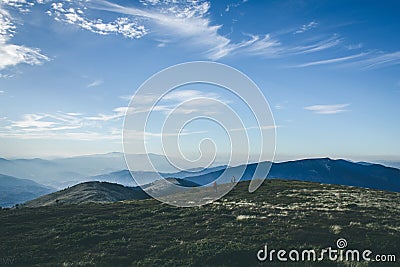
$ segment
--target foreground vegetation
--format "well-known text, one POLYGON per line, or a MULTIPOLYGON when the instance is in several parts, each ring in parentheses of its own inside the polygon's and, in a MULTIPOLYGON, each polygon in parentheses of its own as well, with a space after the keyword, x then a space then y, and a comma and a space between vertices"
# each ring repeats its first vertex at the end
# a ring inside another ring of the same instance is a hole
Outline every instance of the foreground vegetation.
MULTIPOLYGON (((25 208, 0 211, 0 265, 9 264, 17 266, 185 266, 260 266, 256 254, 267 242, 270 249, 320 249, 328 247, 335 247, 337 238, 346 238, 348 247, 361 250, 369 249, 376 253, 398 254, 400 250, 400 194, 359 188, 294 181, 268 180, 259 190, 251 194, 247 192, 248 182, 241 182, 235 189, 222 199, 206 206, 193 208, 177 208, 160 203, 154 200, 136 200, 104 204, 61 205, 37 208, 25 208)), ((346 264, 326 262, 326 265, 342 266, 346 264)), ((306 261, 305 265, 317 265, 306 261)), ((271 261, 264 264, 271 265, 271 261)))

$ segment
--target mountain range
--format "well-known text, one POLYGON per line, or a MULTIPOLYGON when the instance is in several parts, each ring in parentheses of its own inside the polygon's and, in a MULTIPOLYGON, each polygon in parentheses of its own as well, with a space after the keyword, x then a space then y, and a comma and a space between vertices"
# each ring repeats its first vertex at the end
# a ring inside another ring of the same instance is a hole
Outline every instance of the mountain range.
MULTIPOLYGON (((73 164, 80 160, 74 159, 64 159, 60 161, 49 161, 38 159, 31 160, 0 160, 0 173, 4 172, 0 177, 0 206, 6 207, 21 203, 52 192, 57 190, 47 185, 39 184, 42 179, 21 179, 3 174, 12 171, 26 176, 19 176, 24 178, 29 177, 29 173, 38 174, 42 172, 52 173, 58 169, 53 166, 63 165, 63 171, 68 165, 71 171, 58 173, 57 188, 62 189, 85 182, 94 181, 114 183, 133 188, 138 186, 132 177, 140 177, 140 181, 146 181, 142 185, 156 191, 163 186, 159 181, 161 176, 189 187, 196 185, 206 185, 211 183, 223 174, 224 175, 220 183, 230 183, 233 176, 243 181, 251 179, 257 166, 271 164, 267 162, 242 165, 233 167, 221 166, 202 169, 192 169, 175 173, 165 172, 159 174, 147 171, 131 172, 125 169, 96 175, 71 178, 67 173, 75 173, 77 168, 80 172, 84 169, 88 172, 94 172, 94 167, 89 166, 83 167, 83 163, 79 163, 75 169, 73 164), (68 178, 62 179, 64 175, 68 178)), ((268 178, 276 178, 317 182, 328 184, 337 184, 400 192, 400 170, 395 168, 367 162, 354 162, 343 160, 335 160, 327 158, 316 158, 276 163, 272 163, 268 178)), ((113 157, 119 158, 119 154, 104 155, 102 170, 116 169, 118 160, 112 160, 113 157)), ((88 158, 83 157, 82 160, 88 164, 92 161, 95 166, 103 161, 89 156, 88 158)))
MULTIPOLYGON (((400 170, 398 169, 377 164, 356 163, 340 159, 336 160, 328 158, 319 158, 315 159, 307 159, 277 163, 273 163, 267 178, 279 178, 293 180, 298 180, 316 182, 330 184, 336 184, 354 186, 384 190, 400 192, 400 170)), ((225 182, 229 182, 230 176, 241 177, 242 181, 251 179, 258 164, 271 164, 267 162, 262 163, 258 163, 222 169, 218 171, 208 173, 203 175, 185 178, 185 179, 202 185, 210 183, 219 177, 225 170, 225 182), (243 175, 240 175, 242 169, 244 169, 243 175)))
POLYGON ((55 191, 55 189, 41 185, 31 180, 25 179, 21 179, 10 176, 0 174, 0 207, 10 207, 16 204, 24 202, 55 191))
MULTIPOLYGON (((64 158, 46 159, 35 158, 33 159, 8 159, 0 158, 0 173, 6 175, 33 180, 39 183, 60 189, 86 181, 97 180, 103 180, 102 175, 106 174, 110 179, 113 175, 121 178, 125 176, 129 179, 129 173, 124 171, 127 167, 123 153, 115 152, 111 153, 64 158)), ((181 178, 187 176, 203 174, 216 169, 212 167, 202 172, 192 172, 199 169, 189 169, 181 171, 171 166, 165 156, 151 153, 147 154, 127 155, 129 161, 134 162, 139 168, 134 172, 141 177, 145 177, 145 181, 151 182, 159 176, 153 172, 153 166, 148 166, 147 161, 147 156, 157 166, 158 170, 163 173, 163 177, 167 177, 172 174, 177 178, 181 178)), ((129 181, 125 180, 126 184, 129 181)))

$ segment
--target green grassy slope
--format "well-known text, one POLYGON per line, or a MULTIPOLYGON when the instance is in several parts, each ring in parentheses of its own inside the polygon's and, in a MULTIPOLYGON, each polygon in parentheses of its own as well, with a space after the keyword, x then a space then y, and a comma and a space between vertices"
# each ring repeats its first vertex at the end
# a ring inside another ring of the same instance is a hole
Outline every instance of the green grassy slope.
MULTIPOLYGON (((186 266, 260 266, 255 255, 267 242, 271 249, 302 249, 335 247, 337 238, 347 238, 349 248, 369 249, 377 253, 387 253, 398 254, 400 250, 400 194, 359 188, 294 181, 270 180, 253 194, 247 192, 248 182, 240 183, 235 189, 222 199, 206 206, 195 208, 177 208, 162 204, 154 200, 136 200, 106 204, 65 205, 0 211, 0 260, 11 260, 15 266, 186 266)), ((308 267, 316 263, 306 263, 308 267)), ((271 266, 271 262, 264 265, 271 266)))

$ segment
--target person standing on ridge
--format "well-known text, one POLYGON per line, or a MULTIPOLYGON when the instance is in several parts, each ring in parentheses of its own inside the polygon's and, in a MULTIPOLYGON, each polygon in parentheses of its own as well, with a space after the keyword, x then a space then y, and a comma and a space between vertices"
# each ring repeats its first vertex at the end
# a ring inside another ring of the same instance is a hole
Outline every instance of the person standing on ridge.
POLYGON ((216 181, 214 181, 213 184, 213 186, 215 193, 218 193, 218 186, 216 181))

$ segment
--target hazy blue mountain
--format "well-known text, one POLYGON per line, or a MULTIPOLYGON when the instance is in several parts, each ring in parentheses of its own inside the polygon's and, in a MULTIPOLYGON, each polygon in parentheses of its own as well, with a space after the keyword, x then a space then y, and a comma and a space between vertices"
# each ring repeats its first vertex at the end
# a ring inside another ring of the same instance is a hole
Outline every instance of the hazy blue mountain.
MULTIPOLYGON (((96 176, 100 176, 111 173, 127 169, 124 154, 117 152, 102 154, 72 157, 66 158, 59 158, 47 160, 39 159, 15 159, 11 160, 0 158, 0 173, 11 176, 28 178, 42 184, 49 185, 60 189, 85 181, 89 181, 88 177, 96 176)), ((135 162, 135 166, 138 166, 138 170, 136 173, 142 176, 149 176, 149 182, 154 181, 154 177, 153 168, 147 164, 147 156, 157 167, 160 172, 171 174, 179 171, 171 166, 165 156, 150 153, 147 155, 142 154, 132 155, 127 155, 130 161, 135 162)), ((191 176, 191 171, 186 171, 175 175, 178 177, 191 176)), ((121 173, 122 179, 128 181, 126 173, 121 173)), ((111 181, 118 176, 118 173, 111 175, 111 181)), ((102 180, 104 177, 97 177, 97 180, 102 180)), ((203 171, 198 174, 203 174, 203 171)))
POLYGON ((78 184, 82 182, 93 181, 97 181, 113 183, 117 183, 126 186, 133 187, 138 185, 132 177, 140 177, 141 180, 145 181, 144 184, 148 184, 160 179, 161 177, 165 178, 172 177, 177 178, 181 178, 200 175, 223 169, 227 166, 218 166, 204 169, 202 168, 198 168, 185 171, 181 171, 176 173, 162 173, 158 174, 153 172, 145 171, 141 171, 131 172, 128 170, 124 170, 103 174, 82 178, 76 180, 68 181, 60 183, 60 187, 64 188, 70 186, 78 184))
POLYGON ((36 198, 43 195, 54 191, 54 189, 41 185, 31 180, 25 179, 21 179, 6 175, 0 174, 0 207, 10 207, 36 198))
MULTIPOLYGON (((268 178, 281 178, 285 179, 318 182, 322 183, 346 185, 385 190, 400 192, 400 170, 395 168, 388 167, 378 164, 364 164, 355 163, 344 160, 334 160, 327 158, 321 158, 317 159, 308 159, 284 162, 280 163, 273 163, 268 178)), ((256 163, 243 166, 232 167, 203 175, 185 178, 187 180, 195 182, 199 184, 207 184, 212 182, 222 174, 226 170, 224 182, 229 182, 229 177, 235 176, 245 180, 251 179, 257 165, 256 163), (244 170, 243 176, 239 174, 241 170, 244 170)), ((266 163, 258 163, 261 164, 268 164, 266 163)))
POLYGON ((4 159, 0 160, 0 172, 7 175, 18 177, 25 177, 39 183, 58 187, 58 183, 68 180, 79 180, 80 178, 99 174, 110 171, 120 170, 125 168, 123 158, 111 158, 100 156, 96 156, 92 157, 83 157, 59 159, 48 160, 38 159, 20 159, 8 160, 4 159))

